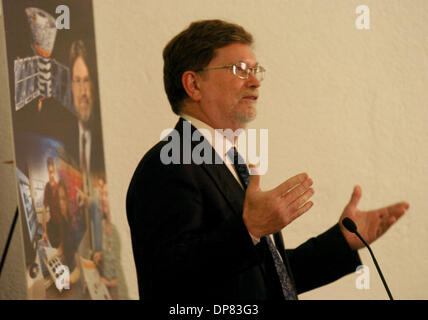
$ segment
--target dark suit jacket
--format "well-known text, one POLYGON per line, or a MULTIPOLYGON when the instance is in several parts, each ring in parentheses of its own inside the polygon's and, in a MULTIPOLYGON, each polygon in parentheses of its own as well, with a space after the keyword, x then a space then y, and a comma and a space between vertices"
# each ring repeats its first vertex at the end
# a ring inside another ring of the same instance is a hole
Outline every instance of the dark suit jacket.
MULTIPOLYGON (((89 172, 92 176, 97 175, 101 173, 105 173, 104 156, 103 140, 102 135, 101 124, 94 121, 90 129, 91 135, 90 158, 89 172)), ((79 146, 81 142, 79 136, 79 126, 78 121, 76 118, 74 122, 68 123, 67 136, 64 140, 65 140, 65 147, 68 154, 70 155, 77 166, 80 170, 80 152, 79 146)))
MULTIPOLYGON (((279 281, 267 243, 263 239, 258 245, 254 245, 243 222, 242 215, 245 193, 225 164, 163 164, 160 159, 161 149, 170 142, 161 141, 148 151, 139 164, 132 178, 127 195, 127 214, 130 227, 140 295, 142 299, 163 299, 167 298, 200 300, 217 299, 283 299, 279 281)), ((358 254, 349 248, 337 225, 317 237, 309 240, 295 249, 281 252, 288 262, 289 272, 293 275, 298 293, 312 289, 335 280, 346 274, 353 272, 360 263, 358 254)), ((183 119, 179 119, 176 129, 181 139, 183 135, 183 119)), ((201 142, 192 142, 192 149, 201 142)), ((205 146, 212 151, 214 158, 215 153, 210 145, 205 146)))

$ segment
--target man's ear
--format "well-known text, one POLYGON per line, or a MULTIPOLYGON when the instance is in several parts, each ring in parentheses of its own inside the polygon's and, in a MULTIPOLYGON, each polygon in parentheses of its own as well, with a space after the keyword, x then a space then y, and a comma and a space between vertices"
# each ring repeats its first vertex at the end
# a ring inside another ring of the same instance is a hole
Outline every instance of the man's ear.
POLYGON ((200 80, 199 76, 196 72, 192 71, 185 71, 182 76, 182 83, 183 87, 190 99, 194 101, 200 101, 201 97, 201 93, 199 84, 200 80))

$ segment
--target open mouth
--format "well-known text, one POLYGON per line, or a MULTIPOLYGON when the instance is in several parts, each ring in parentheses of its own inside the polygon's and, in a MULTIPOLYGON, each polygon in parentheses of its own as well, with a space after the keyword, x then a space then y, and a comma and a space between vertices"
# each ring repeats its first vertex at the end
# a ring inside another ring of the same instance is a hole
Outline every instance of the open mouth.
POLYGON ((253 95, 246 95, 248 96, 244 96, 243 99, 246 99, 255 101, 259 98, 257 96, 253 95))

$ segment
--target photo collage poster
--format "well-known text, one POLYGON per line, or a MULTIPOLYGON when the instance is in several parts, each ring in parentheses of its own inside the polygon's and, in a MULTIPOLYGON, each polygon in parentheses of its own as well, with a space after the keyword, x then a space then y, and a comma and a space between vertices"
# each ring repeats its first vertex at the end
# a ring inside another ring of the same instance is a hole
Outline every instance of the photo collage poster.
POLYGON ((97 67, 92 0, 54 1, 50 0, 28 1, 3 0, 3 11, 5 28, 10 92, 18 189, 19 206, 25 251, 26 275, 29 299, 127 299, 127 289, 120 261, 120 236, 110 217, 115 213, 110 211, 108 196, 108 183, 105 168, 97 67))

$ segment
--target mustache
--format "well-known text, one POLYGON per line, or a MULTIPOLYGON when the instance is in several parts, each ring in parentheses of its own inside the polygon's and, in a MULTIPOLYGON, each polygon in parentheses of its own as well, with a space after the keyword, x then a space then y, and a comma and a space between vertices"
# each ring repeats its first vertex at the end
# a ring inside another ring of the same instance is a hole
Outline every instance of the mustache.
POLYGON ((243 93, 241 97, 242 98, 246 97, 247 96, 254 96, 258 97, 259 95, 258 91, 256 90, 252 91, 248 91, 243 93))
POLYGON ((85 95, 81 97, 80 96, 79 103, 85 103, 89 104, 89 97, 85 95))

